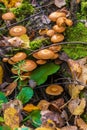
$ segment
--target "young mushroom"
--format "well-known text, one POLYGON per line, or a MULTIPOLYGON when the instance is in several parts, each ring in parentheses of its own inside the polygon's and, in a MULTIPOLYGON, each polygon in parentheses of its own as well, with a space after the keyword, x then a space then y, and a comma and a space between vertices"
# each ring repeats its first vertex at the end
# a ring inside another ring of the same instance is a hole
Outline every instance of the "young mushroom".
POLYGON ((7 25, 10 25, 10 22, 15 19, 15 17, 14 13, 10 12, 8 12, 2 15, 2 19, 6 22, 7 25))
POLYGON ((73 24, 72 20, 66 18, 65 21, 66 25, 68 26, 72 26, 73 24))
POLYGON ((64 36, 61 34, 54 34, 51 38, 51 42, 55 43, 60 42, 64 40, 64 36))
POLYGON ((60 51, 62 47, 60 46, 62 45, 57 45, 55 46, 50 46, 49 49, 53 51, 55 53, 60 51))
POLYGON ((48 101, 44 100, 40 100, 40 101, 37 105, 37 107, 41 110, 47 110, 50 104, 48 101))
POLYGON ((66 17, 59 17, 56 22, 56 24, 60 27, 65 25, 65 21, 66 17))
POLYGON ((36 61, 37 64, 42 65, 48 62, 45 60, 40 59, 36 61))
POLYGON ((58 19, 56 18, 62 17, 66 17, 66 14, 63 12, 54 12, 49 15, 49 19, 54 22, 58 19))
POLYGON ((9 58, 14 62, 15 62, 15 63, 20 61, 26 59, 27 56, 26 53, 23 52, 20 52, 16 53, 13 57, 9 58))
POLYGON ((21 26, 16 26, 12 27, 9 31, 9 34, 12 36, 20 36, 26 33, 26 31, 27 31, 25 27, 20 25, 21 26))
POLYGON ((53 28, 54 31, 60 33, 64 32, 65 31, 65 27, 63 26, 59 27, 58 25, 54 25, 53 28))
POLYGON ((47 36, 51 37, 52 36, 56 33, 55 32, 53 29, 49 29, 51 30, 48 30, 46 34, 47 34, 47 36))
POLYGON ((47 94, 56 96, 61 94, 63 92, 63 88, 59 85, 55 84, 53 84, 49 85, 46 89, 46 92, 47 94))
POLYGON ((50 59, 54 56, 54 52, 48 49, 44 49, 39 51, 38 50, 37 54, 40 58, 41 59, 50 59))

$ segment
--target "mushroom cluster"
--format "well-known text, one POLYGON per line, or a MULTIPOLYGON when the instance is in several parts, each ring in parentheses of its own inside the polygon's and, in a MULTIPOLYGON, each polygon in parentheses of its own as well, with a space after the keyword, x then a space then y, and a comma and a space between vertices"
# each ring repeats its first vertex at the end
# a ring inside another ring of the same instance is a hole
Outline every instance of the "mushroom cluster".
POLYGON ((66 17, 66 13, 65 12, 57 11, 55 12, 54 12, 49 15, 49 19, 53 22, 56 22, 56 25, 53 26, 52 29, 48 30, 46 33, 47 36, 51 37, 51 42, 54 43, 60 42, 64 40, 64 35, 62 33, 66 30, 66 26, 72 26, 73 23, 71 19, 69 19, 66 17))

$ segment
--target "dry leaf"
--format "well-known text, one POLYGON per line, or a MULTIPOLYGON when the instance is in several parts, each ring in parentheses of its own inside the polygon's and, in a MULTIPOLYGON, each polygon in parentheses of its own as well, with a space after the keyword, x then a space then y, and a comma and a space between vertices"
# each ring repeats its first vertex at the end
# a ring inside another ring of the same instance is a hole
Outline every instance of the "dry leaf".
POLYGON ((84 89, 84 86, 80 85, 71 84, 68 86, 69 92, 69 93, 72 99, 74 99, 78 97, 80 92, 80 91, 84 89))
POLYGON ((17 86, 17 82, 13 82, 9 84, 3 91, 4 91, 6 96, 9 96, 14 90, 17 86))
POLYGON ((87 125, 81 118, 77 118, 76 121, 78 127, 82 130, 87 130, 87 125))
POLYGON ((4 74, 3 69, 3 68, 0 64, 0 84, 2 84, 3 76, 4 74))
POLYGON ((6 109, 5 108, 4 114, 4 118, 5 124, 11 127, 12 129, 17 128, 19 127, 19 123, 20 121, 18 113, 16 110, 16 109, 10 107, 6 109))
POLYGON ((55 5, 59 8, 60 8, 66 5, 66 1, 64 0, 55 0, 55 5))
POLYGON ((61 130, 77 130, 77 127, 75 126, 68 126, 61 128, 61 130))
POLYGON ((22 109, 28 112, 30 112, 34 110, 38 110, 39 108, 36 106, 32 104, 28 104, 22 109))
POLYGON ((81 115, 84 111, 86 105, 86 101, 85 98, 79 99, 80 98, 75 98, 77 99, 73 99, 68 105, 68 108, 73 115, 81 115))

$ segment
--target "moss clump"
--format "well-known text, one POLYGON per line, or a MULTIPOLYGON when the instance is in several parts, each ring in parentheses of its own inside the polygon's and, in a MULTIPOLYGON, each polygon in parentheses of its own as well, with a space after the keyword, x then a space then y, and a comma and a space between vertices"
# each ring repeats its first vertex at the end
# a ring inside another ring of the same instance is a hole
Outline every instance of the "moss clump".
POLYGON ((66 44, 68 45, 63 45, 63 46, 62 50, 72 59, 79 59, 84 57, 87 56, 87 45, 79 44, 66 44))
POLYGON ((87 42, 87 29, 84 25, 83 23, 77 23, 76 25, 71 27, 70 29, 70 27, 66 29, 66 34, 65 32, 66 37, 66 41, 81 41, 79 42, 83 41, 81 42, 87 42))
POLYGON ((49 39, 43 38, 38 38, 34 40, 29 43, 30 49, 34 50, 37 49, 38 49, 43 46, 47 45, 51 44, 50 43, 49 39))

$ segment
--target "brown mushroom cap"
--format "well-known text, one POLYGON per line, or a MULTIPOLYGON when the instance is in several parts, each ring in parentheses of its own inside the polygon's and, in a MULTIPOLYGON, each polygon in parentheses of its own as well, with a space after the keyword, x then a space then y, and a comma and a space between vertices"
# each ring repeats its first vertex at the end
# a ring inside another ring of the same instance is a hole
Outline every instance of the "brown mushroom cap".
POLYGON ((46 89, 46 93, 50 95, 56 95, 54 96, 59 95, 63 92, 63 89, 60 85, 54 84, 49 85, 46 89))
POLYGON ((37 53, 41 60, 42 59, 50 59, 54 56, 54 52, 48 49, 44 49, 37 52, 37 53))
POLYGON ((51 38, 51 42, 55 43, 60 42, 64 40, 64 36, 61 34, 54 34, 51 38))
POLYGON ((5 56, 2 60, 3 62, 7 62, 9 59, 10 58, 5 58, 5 56))
POLYGON ((40 100, 40 101, 37 105, 37 107, 41 110, 47 110, 50 104, 48 101, 44 100, 40 100))
POLYGON ((14 62, 18 62, 22 60, 26 59, 27 56, 26 53, 22 52, 20 52, 16 53, 13 57, 9 58, 14 62))
POLYGON ((54 52, 59 52, 61 49, 62 48, 61 45, 57 45, 55 46, 51 46, 48 48, 54 52))
POLYGON ((50 59, 57 59, 59 56, 58 52, 57 54, 56 52, 53 57, 50 59))
POLYGON ((10 12, 3 14, 2 17, 3 20, 11 20, 15 19, 15 15, 11 12, 10 12))
POLYGON ((32 56, 37 59, 41 59, 38 55, 38 53, 36 51, 35 54, 34 52, 32 56))
POLYGON ((65 21, 66 17, 59 17, 56 22, 56 24, 60 27, 65 25, 65 21))
POLYGON ((37 66, 37 64, 32 60, 25 60, 25 62, 21 67, 20 69, 23 71, 30 71, 34 70, 37 66))
POLYGON ((16 63, 10 59, 8 59, 8 63, 12 65, 14 65, 16 63))
POLYGON ((66 19, 65 22, 67 26, 72 26, 73 25, 73 21, 69 19, 66 19))
POLYGON ((50 20, 55 22, 57 19, 57 18, 62 17, 66 17, 66 14, 63 12, 54 12, 50 14, 49 17, 50 20))
POLYGON ((21 80, 25 80, 30 78, 31 72, 27 72, 22 74, 21 74, 20 78, 21 76, 21 80))
POLYGON ((16 26, 12 27, 9 31, 9 34, 12 36, 20 36, 26 33, 26 28, 23 26, 16 26))
POLYGON ((53 28, 54 31, 60 33, 64 32, 66 28, 63 26, 59 27, 58 25, 54 25, 53 28))
POLYGON ((48 30, 46 34, 48 34, 46 35, 50 37, 54 35, 55 31, 51 29, 49 30, 48 30))
POLYGON ((48 62, 45 60, 39 59, 41 60, 37 60, 36 63, 40 65, 42 65, 48 62))

